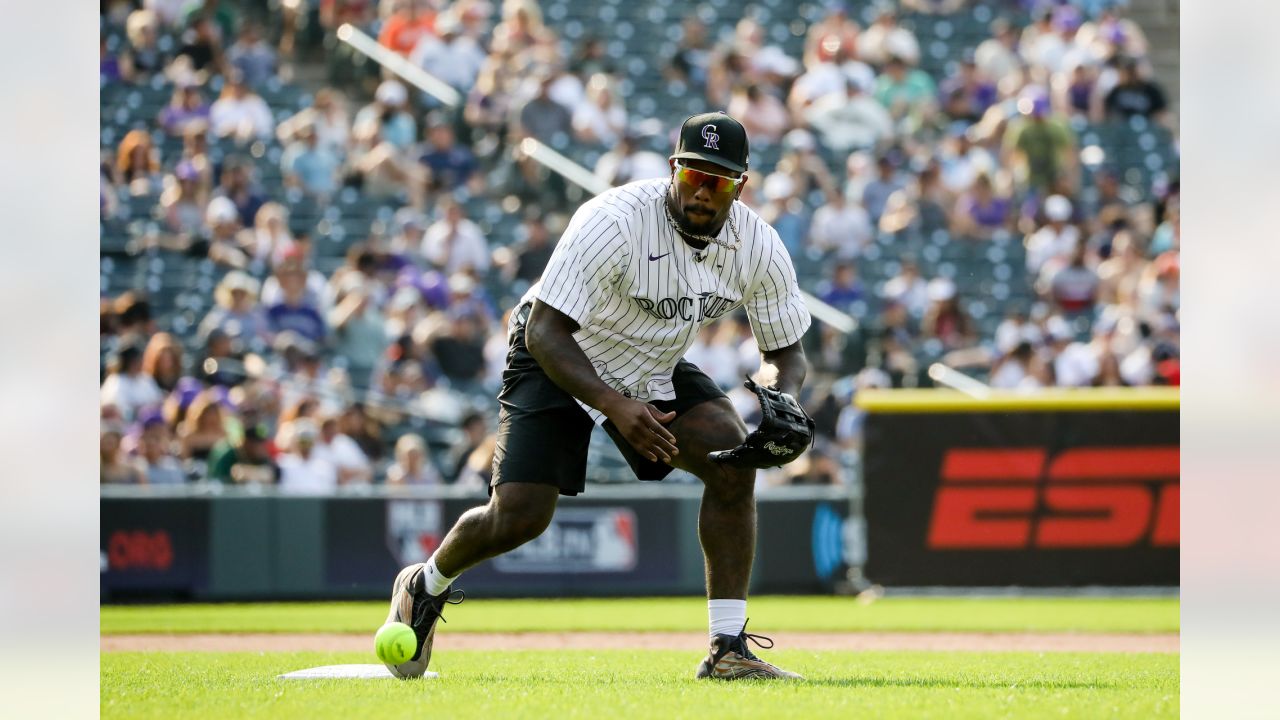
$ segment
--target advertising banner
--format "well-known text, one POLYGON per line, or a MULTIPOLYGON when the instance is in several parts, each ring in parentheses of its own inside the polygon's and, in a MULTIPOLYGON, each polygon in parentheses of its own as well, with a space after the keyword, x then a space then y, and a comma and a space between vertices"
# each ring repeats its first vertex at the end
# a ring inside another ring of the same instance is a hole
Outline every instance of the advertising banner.
POLYGON ((1030 401, 994 410, 980 401, 928 411, 917 407, 869 405, 865 430, 864 509, 867 526, 867 578, 880 584, 984 586, 1177 585, 1179 581, 1179 421, 1175 394, 1172 406, 1128 408, 1122 403, 1092 410, 1088 404, 1064 406, 1049 401, 1030 401))
POLYGON ((198 596, 208 584, 209 502, 198 499, 105 499, 101 501, 100 532, 100 591, 103 600, 161 596, 176 599, 184 599, 198 596))

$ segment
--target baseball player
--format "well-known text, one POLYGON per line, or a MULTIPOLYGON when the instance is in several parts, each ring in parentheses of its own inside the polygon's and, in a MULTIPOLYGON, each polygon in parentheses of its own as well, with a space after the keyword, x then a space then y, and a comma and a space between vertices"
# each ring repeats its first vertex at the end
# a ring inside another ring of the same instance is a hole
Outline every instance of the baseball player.
POLYGON ((747 589, 755 551, 755 469, 790 463, 812 443, 813 423, 795 400, 808 368, 799 340, 812 322, 798 290, 793 265, 776 231, 737 199, 747 181, 748 141, 743 125, 724 113, 691 116, 681 128, 669 178, 636 182, 606 191, 577 210, 540 279, 522 299, 509 326, 509 352, 498 399, 501 407, 489 502, 462 515, 429 561, 405 567, 394 581, 389 619, 413 626, 421 648, 410 661, 389 668, 398 677, 421 677, 429 663, 435 626, 445 605, 463 600, 451 584, 466 569, 538 537, 550 523, 559 495, 576 495, 584 490, 587 453, 593 424, 603 424, 640 480, 659 481, 675 467, 691 472, 705 483, 697 529, 705 557, 711 649, 696 671, 696 678, 801 678, 758 658, 747 646, 748 638, 768 649, 773 641, 745 632, 747 589), (705 373, 682 358, 702 326, 741 307, 745 308, 762 355, 761 385, 746 381, 761 401, 763 421, 751 435, 725 395, 705 373))

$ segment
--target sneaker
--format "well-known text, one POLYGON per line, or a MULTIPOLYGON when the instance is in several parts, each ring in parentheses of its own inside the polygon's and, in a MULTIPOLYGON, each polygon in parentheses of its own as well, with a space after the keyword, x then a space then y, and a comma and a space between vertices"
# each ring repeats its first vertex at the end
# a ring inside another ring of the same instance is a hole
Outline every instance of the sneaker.
POLYGON ((425 589, 425 562, 404 567, 393 583, 390 611, 386 622, 400 622, 410 625, 414 630, 418 644, 417 651, 411 659, 398 665, 384 663, 395 677, 403 679, 418 678, 424 675, 430 660, 436 621, 443 620, 441 613, 446 604, 460 604, 466 597, 462 590, 453 590, 451 586, 437 596, 428 595, 425 589))
POLYGON ((765 649, 772 649, 773 641, 768 637, 745 633, 745 622, 742 631, 737 635, 720 634, 711 639, 709 656, 702 661, 696 672, 695 678, 700 679, 710 678, 728 680, 751 678, 800 680, 805 679, 798 674, 784 670, 762 660, 753 654, 747 646, 748 639, 765 649))

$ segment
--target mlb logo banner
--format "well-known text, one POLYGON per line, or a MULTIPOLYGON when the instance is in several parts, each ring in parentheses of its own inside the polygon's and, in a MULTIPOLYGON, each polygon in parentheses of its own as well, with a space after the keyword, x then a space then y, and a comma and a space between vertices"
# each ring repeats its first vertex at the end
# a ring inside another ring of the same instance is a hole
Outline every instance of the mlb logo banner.
POLYGON ((548 529, 536 539, 493 560, 494 569, 503 573, 625 573, 635 569, 638 558, 638 526, 636 514, 632 509, 623 507, 604 507, 570 508, 562 507, 557 510, 548 529))

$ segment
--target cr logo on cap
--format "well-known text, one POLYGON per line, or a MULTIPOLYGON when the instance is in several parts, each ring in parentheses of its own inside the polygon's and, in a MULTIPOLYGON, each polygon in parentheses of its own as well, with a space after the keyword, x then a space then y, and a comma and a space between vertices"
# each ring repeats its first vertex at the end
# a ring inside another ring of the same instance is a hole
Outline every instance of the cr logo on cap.
POLYGON ((716 125, 712 124, 708 124, 702 128, 701 136, 704 140, 704 147, 708 149, 719 149, 717 143, 719 136, 716 130, 716 125))

